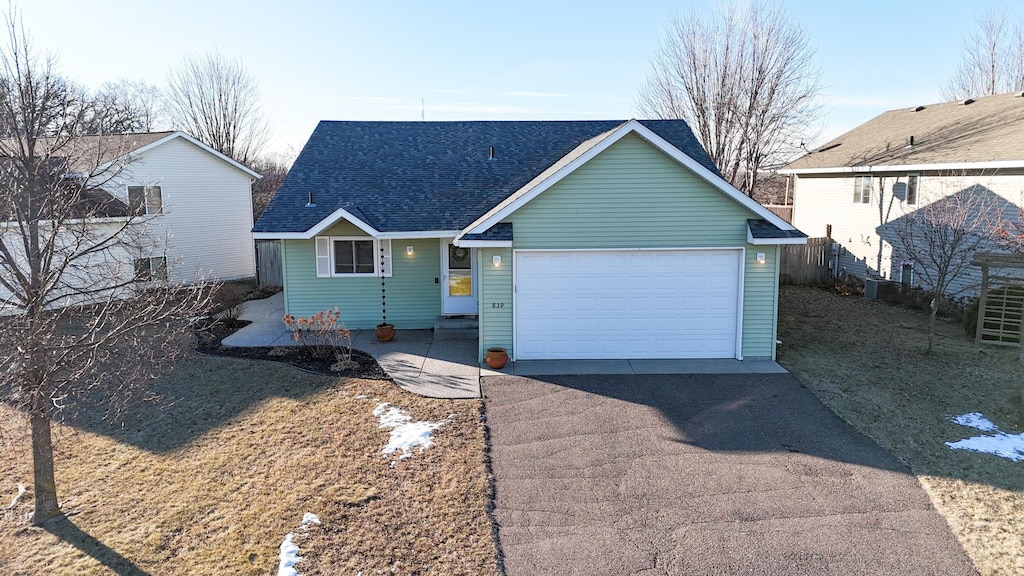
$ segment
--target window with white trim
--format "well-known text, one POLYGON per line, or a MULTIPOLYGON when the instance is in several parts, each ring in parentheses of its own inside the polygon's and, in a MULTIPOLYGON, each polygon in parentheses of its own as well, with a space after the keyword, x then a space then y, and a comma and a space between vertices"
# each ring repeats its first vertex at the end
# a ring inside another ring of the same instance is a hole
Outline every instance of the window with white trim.
POLYGON ((905 198, 905 204, 910 205, 916 205, 918 202, 919 176, 918 174, 909 174, 907 177, 907 184, 905 198))
POLYGON ((127 186, 128 202, 131 214, 137 216, 163 214, 162 195, 162 191, 161 186, 127 186))
POLYGON ((134 260, 134 281, 139 282, 167 281, 168 274, 166 257, 150 257, 148 258, 139 258, 134 260))
POLYGON ((318 236, 314 239, 316 256, 316 277, 391 277, 391 240, 380 240, 367 237, 350 237, 318 236))
POLYGON ((871 200, 872 186, 872 175, 856 175, 854 178, 854 191, 853 202, 858 203, 869 204, 871 200))

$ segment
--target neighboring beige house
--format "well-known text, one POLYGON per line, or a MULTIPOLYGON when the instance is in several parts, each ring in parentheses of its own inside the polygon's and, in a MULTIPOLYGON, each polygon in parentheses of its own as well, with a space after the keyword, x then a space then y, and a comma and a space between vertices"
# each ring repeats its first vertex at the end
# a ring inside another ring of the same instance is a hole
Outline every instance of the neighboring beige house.
POLYGON ((835 275, 846 273, 862 278, 872 276, 900 280, 905 263, 893 258, 892 245, 879 235, 879 226, 896 220, 926 204, 966 191, 987 197, 1007 215, 1017 214, 1024 203, 1024 98, 1019 92, 967 100, 890 110, 840 136, 787 165, 779 172, 793 176, 794 209, 792 224, 812 237, 821 237, 830 232, 839 249, 833 261, 835 275))

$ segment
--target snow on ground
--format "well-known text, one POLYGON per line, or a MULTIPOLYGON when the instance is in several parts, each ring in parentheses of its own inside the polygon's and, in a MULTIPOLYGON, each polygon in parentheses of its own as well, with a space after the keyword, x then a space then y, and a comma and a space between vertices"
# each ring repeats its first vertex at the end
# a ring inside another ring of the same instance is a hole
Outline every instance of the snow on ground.
MULTIPOLYGON (((301 576, 294 566, 299 562, 303 560, 299 555, 299 547, 295 544, 294 539, 296 534, 293 532, 288 533, 280 546, 279 563, 278 576, 301 576)), ((300 528, 304 530, 308 530, 310 525, 321 525, 321 520, 314 514, 308 512, 304 514, 300 528)))
POLYGON ((952 449, 960 449, 993 454, 1016 462, 1024 460, 1024 433, 1012 435, 1001 432, 996 425, 987 419, 980 413, 975 412, 961 415, 952 419, 954 423, 988 432, 995 432, 994 434, 976 436, 953 442, 944 443, 952 449))
POLYGON ((443 425, 445 421, 434 422, 426 421, 413 421, 411 416, 397 407, 389 407, 389 403, 378 402, 372 414, 379 418, 380 428, 391 428, 390 439, 380 453, 387 455, 400 450, 403 453, 399 456, 400 460, 410 458, 412 454, 412 449, 419 445, 421 452, 427 448, 433 445, 433 431, 443 425))

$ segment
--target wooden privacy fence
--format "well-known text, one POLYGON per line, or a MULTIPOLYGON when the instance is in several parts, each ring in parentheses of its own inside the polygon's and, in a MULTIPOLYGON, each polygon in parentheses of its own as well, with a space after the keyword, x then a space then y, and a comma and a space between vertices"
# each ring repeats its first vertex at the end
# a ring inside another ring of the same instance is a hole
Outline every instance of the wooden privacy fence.
POLYGON ((763 206, 786 221, 787 222, 792 223, 793 209, 793 204, 765 204, 763 206))
POLYGON ((283 286, 282 260, 281 257, 281 243, 277 240, 255 240, 258 285, 261 287, 270 286, 283 286))
POLYGON ((827 282, 830 277, 830 264, 832 257, 832 239, 827 237, 820 238, 809 238, 806 244, 800 245, 782 245, 780 261, 780 284, 805 285, 821 284, 827 282))

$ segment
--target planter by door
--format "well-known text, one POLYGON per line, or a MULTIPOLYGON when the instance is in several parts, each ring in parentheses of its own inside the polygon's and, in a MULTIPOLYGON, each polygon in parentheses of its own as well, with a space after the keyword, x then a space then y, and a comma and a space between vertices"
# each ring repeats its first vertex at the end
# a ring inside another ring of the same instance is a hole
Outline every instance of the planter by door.
POLYGON ((394 324, 380 324, 376 326, 375 334, 378 342, 389 342, 393 340, 395 336, 394 324))
POLYGON ((494 347, 496 348, 488 348, 485 361, 492 369, 499 370, 503 368, 507 363, 509 359, 506 348, 494 347))

